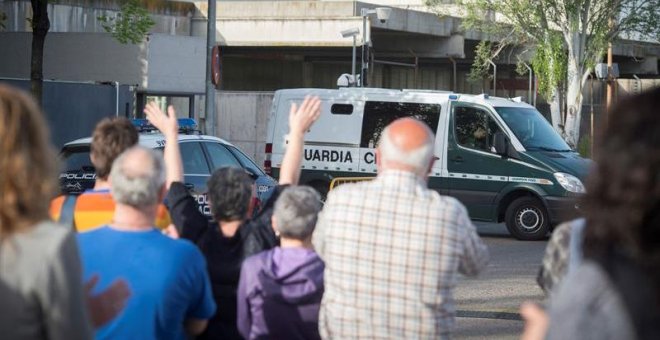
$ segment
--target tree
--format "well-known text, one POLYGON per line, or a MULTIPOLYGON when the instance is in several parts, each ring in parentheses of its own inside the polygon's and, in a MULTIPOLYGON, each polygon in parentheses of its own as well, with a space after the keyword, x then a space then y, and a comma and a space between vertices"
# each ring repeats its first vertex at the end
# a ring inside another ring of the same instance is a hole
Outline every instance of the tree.
MULTIPOLYGON (((130 43, 137 44, 143 41, 146 35, 155 23, 149 16, 149 14, 145 9, 141 8, 139 0, 123 0, 123 3, 118 14, 114 17, 101 16, 99 19, 103 24, 104 29, 122 44, 130 43)), ((43 86, 43 54, 45 39, 50 27, 50 23, 48 15, 48 0, 31 0, 31 4, 33 15, 31 19, 32 36, 31 67, 30 77, 31 81, 31 92, 41 105, 42 100, 43 86)))
MULTIPOLYGON (((495 42, 483 42, 478 45, 472 72, 472 78, 485 74, 484 59, 496 57, 506 46, 523 44, 535 50, 532 65, 540 81, 540 90, 551 104, 553 126, 562 134, 571 146, 578 146, 582 100, 582 90, 595 64, 601 61, 606 50, 607 44, 624 33, 633 38, 645 37, 658 40, 660 9, 660 0, 458 0, 463 12, 465 28, 478 30, 497 38, 495 42), (561 99, 563 95, 567 109, 565 116, 561 114, 561 99)), ((439 8, 441 0, 426 0, 429 6, 439 8)))
POLYGON ((50 27, 50 23, 48 15, 48 0, 31 0, 32 11, 33 13, 31 21, 32 35, 31 60, 31 69, 30 73, 31 87, 31 91, 40 105, 42 101, 43 83, 43 54, 45 39, 50 27))
POLYGON ((154 25, 156 23, 149 16, 148 12, 145 8, 141 7, 138 0, 126 0, 122 6, 120 12, 114 17, 103 16, 97 17, 102 23, 103 28, 122 44, 130 43, 135 44, 142 42, 145 36, 154 25))

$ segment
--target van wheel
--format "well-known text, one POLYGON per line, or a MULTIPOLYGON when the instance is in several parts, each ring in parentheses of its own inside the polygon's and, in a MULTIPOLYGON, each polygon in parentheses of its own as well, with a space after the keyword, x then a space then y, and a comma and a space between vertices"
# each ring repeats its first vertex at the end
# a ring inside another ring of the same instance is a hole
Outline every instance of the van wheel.
POLYGON ((515 199, 507 208, 505 215, 505 220, 507 228, 511 235, 520 240, 541 240, 547 235, 550 226, 548 214, 544 206, 541 201, 533 197, 526 196, 515 199))
POLYGON ((329 191, 329 184, 325 182, 321 181, 315 181, 307 184, 313 188, 318 192, 321 197, 322 201, 325 202, 327 195, 329 191))

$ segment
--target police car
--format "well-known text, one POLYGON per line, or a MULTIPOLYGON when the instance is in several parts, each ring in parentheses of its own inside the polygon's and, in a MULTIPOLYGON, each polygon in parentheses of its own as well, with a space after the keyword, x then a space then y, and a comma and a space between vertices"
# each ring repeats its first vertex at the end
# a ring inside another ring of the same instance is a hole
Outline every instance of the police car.
MULTIPOLYGON (((265 202, 270 196, 277 182, 269 176, 249 157, 232 144, 220 138, 196 133, 196 122, 191 119, 179 119, 180 132, 178 140, 183 163, 184 177, 184 182, 200 205, 200 209, 206 214, 210 215, 206 194, 207 189, 206 183, 212 172, 216 169, 224 167, 234 167, 243 169, 255 179, 256 195, 261 202, 265 202)), ((65 144, 61 151, 61 155, 64 165, 64 170, 60 175, 60 183, 61 191, 66 194, 79 194, 86 190, 93 188, 96 177, 93 165, 90 160, 90 151, 91 137, 74 140, 65 144)), ((166 138, 145 120, 136 118, 133 123, 140 132, 139 137, 139 145, 159 150, 163 150, 166 138)))

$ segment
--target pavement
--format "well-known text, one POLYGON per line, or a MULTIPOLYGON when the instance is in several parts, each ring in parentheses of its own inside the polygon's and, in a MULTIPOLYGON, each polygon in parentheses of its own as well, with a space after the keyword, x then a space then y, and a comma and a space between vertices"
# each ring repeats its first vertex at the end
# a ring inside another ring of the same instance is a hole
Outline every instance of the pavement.
POLYGON ((490 262, 485 271, 475 278, 461 277, 454 293, 457 305, 456 329, 454 333, 454 339, 518 339, 523 329, 523 323, 518 313, 520 304, 525 301, 542 301, 544 297, 543 293, 536 283, 536 278, 546 245, 548 241, 519 241, 510 236, 503 224, 483 223, 475 223, 479 233, 489 247, 490 255, 490 262))

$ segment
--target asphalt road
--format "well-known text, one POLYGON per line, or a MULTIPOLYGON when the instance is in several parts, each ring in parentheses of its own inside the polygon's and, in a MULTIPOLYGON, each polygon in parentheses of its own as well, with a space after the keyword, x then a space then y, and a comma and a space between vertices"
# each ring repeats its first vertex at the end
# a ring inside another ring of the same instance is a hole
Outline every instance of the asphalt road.
POLYGON ((520 304, 526 300, 539 301, 543 300, 543 293, 536 283, 536 277, 543 255, 547 241, 519 241, 510 236, 503 224, 481 223, 475 223, 481 236, 488 245, 490 253, 490 262, 485 271, 475 278, 462 277, 454 293, 457 304, 457 313, 455 339, 518 339, 522 331, 523 324, 518 313, 520 304))

